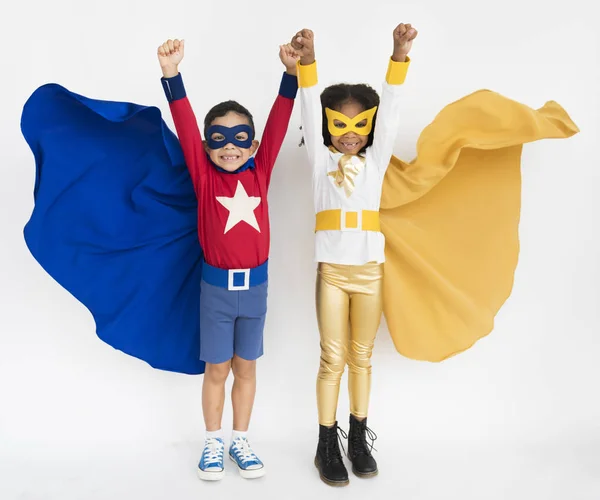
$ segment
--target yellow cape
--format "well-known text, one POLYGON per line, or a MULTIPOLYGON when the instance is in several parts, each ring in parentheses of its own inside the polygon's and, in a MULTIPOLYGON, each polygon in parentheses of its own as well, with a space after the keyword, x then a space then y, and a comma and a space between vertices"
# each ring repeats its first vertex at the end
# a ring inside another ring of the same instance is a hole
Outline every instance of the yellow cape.
POLYGON ((384 286, 384 314, 396 348, 402 355, 412 359, 438 362, 464 351, 492 331, 495 316, 511 293, 519 251, 518 231, 521 194, 520 161, 523 144, 547 138, 567 138, 580 131, 560 105, 550 100, 538 111, 487 90, 480 90, 446 106, 424 130, 417 143, 417 157, 409 164, 393 156, 383 186, 381 209, 381 226, 386 239, 386 256, 384 286))

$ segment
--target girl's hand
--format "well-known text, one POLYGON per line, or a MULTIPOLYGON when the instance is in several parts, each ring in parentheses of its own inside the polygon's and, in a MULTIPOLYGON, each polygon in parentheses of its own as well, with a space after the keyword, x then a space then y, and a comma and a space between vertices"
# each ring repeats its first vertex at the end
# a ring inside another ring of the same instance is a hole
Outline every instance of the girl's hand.
POLYGON ((401 23, 393 30, 394 50, 392 57, 393 60, 399 62, 405 62, 407 54, 411 51, 413 41, 416 37, 418 33, 410 24, 405 24, 401 23))
POLYGON ((297 33, 293 38, 292 36, 291 46, 297 51, 300 56, 300 65, 310 65, 315 61, 314 42, 314 35, 312 31, 308 29, 303 29, 297 33))

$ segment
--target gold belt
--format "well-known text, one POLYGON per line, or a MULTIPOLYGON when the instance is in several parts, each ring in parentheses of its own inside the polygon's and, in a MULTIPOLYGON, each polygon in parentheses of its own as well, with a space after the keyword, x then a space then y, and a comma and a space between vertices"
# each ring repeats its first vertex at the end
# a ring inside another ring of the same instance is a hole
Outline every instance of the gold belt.
POLYGON ((343 211, 339 209, 320 211, 316 215, 316 222, 315 231, 335 230, 348 231, 371 231, 380 232, 380 227, 379 212, 370 210, 354 211, 343 211))

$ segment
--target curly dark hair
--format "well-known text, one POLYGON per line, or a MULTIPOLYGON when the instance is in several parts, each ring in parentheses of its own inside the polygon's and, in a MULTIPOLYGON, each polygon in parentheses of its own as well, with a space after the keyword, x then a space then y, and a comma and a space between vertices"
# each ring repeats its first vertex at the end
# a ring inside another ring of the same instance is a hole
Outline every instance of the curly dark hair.
POLYGON ((237 102, 232 100, 228 100, 220 103, 211 108, 205 117, 204 122, 204 134, 206 138, 208 128, 210 127, 213 121, 217 118, 225 116, 227 113, 232 111, 239 114, 247 117, 252 131, 252 135, 251 139, 253 140, 255 136, 255 128, 252 114, 243 106, 237 102))
MULTIPOLYGON (((355 102, 361 105, 365 111, 379 105, 380 99, 376 91, 370 86, 366 84, 348 84, 342 83, 329 86, 321 92, 322 116, 322 131, 324 143, 328 147, 332 145, 331 136, 328 130, 328 124, 325 109, 327 107, 333 110, 339 111, 344 104, 351 102, 355 102)), ((365 147, 361 151, 372 145, 373 141, 375 122, 377 114, 373 118, 373 127, 369 135, 368 141, 365 147)))

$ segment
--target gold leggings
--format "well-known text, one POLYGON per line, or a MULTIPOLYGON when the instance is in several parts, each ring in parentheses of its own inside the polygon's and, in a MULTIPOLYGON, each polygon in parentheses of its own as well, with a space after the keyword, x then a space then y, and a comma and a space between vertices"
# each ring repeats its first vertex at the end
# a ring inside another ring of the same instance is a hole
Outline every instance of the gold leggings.
POLYGON ((370 263, 363 266, 343 265, 320 263, 318 267, 316 290, 316 302, 317 316, 320 333, 321 356, 317 384, 317 399, 319 423, 325 426, 332 426, 336 421, 336 414, 341 377, 347 363, 349 368, 348 383, 351 413, 359 419, 366 418, 368 410, 371 379, 371 355, 376 334, 381 321, 382 305, 383 265, 370 263))

